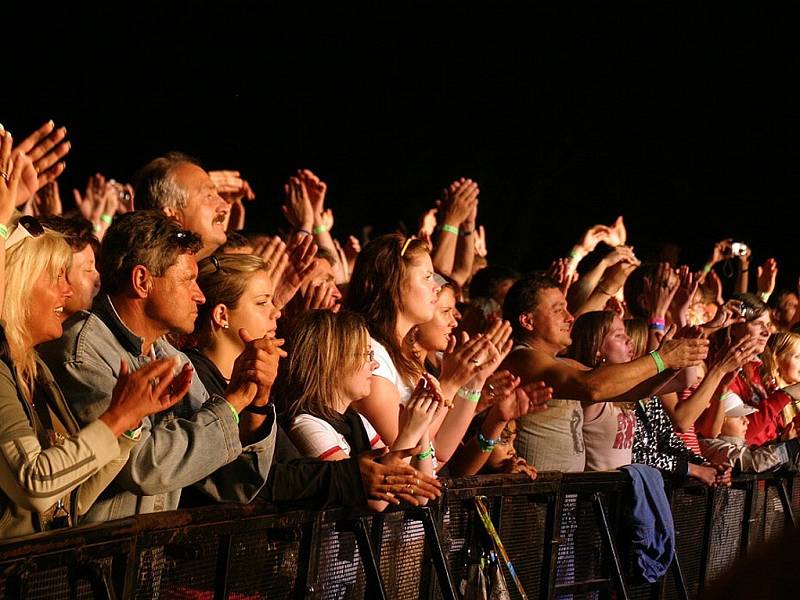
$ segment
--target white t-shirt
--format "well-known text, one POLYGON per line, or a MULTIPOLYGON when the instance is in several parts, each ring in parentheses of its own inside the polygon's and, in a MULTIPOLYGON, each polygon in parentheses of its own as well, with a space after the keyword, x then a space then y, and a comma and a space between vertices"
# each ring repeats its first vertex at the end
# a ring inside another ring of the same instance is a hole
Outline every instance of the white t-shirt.
POLYGON ((407 386, 400 376, 393 362, 384 346, 373 338, 371 338, 371 347, 374 352, 374 357, 379 366, 373 371, 373 375, 379 376, 387 380, 395 386, 399 390, 401 404, 406 404, 410 398, 413 390, 407 386))
MULTIPOLYGON (((295 445, 303 456, 312 458, 325 459, 340 450, 350 457, 351 449, 345 438, 326 421, 317 417, 307 414, 302 414, 293 418, 288 434, 295 445)), ((380 445, 381 438, 367 419, 359 415, 368 437, 372 450, 380 445)))

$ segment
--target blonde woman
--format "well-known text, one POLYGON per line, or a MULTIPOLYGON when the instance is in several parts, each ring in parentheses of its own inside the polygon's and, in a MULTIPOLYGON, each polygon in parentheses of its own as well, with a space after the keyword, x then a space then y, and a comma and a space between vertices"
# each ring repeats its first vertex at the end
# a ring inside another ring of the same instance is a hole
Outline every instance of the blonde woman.
POLYGON ((16 233, 8 240, 5 255, 5 289, 2 315, 5 325, 0 332, 0 454, 0 480, 1 498, 0 537, 11 537, 74 524, 121 469, 138 437, 137 430, 144 416, 171 406, 185 394, 191 381, 191 371, 184 370, 175 378, 173 371, 177 364, 172 360, 155 361, 131 375, 124 363, 109 408, 96 420, 80 430, 52 376, 35 351, 36 345, 61 337, 64 306, 72 291, 65 278, 73 254, 62 235, 44 230, 33 217, 22 217, 16 233))
POLYGON ((219 254, 202 260, 198 265, 198 284, 206 298, 206 302, 200 306, 195 326, 196 348, 186 350, 201 379, 209 393, 223 395, 230 379, 235 360, 244 349, 245 343, 240 332, 244 330, 245 338, 275 337, 277 319, 282 314, 274 305, 274 286, 265 269, 265 264, 261 258, 255 255, 237 254, 219 254))
POLYGON ((793 398, 782 410, 783 422, 787 425, 785 429, 791 429, 787 435, 794 437, 791 431, 795 428, 791 423, 796 420, 800 411, 800 403, 795 397, 799 395, 795 390, 796 384, 800 383, 800 334, 789 332, 779 332, 771 335, 762 356, 764 377, 765 384, 772 390, 781 389, 793 398))
MULTIPOLYGON (((361 316, 346 310, 336 314, 327 311, 313 311, 300 318, 295 327, 289 347, 285 373, 281 381, 281 395, 290 403, 285 416, 290 420, 288 434, 303 456, 329 460, 343 460, 367 450, 383 448, 385 444, 368 419, 351 408, 353 403, 369 395, 372 386, 373 372, 377 367, 365 322, 361 316)), ((398 433, 393 446, 400 449, 429 447, 428 429, 443 407, 433 378, 422 377, 400 415, 398 433)), ((425 450, 413 458, 412 465, 423 473, 432 474, 432 451, 425 450)), ((374 509, 384 510, 386 502, 372 500, 369 505, 374 509)))

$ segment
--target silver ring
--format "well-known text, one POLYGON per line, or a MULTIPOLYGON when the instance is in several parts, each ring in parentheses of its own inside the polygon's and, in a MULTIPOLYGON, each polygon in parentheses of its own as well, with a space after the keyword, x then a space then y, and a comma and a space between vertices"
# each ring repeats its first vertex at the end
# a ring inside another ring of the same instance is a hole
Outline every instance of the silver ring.
POLYGON ((471 358, 470 360, 469 358, 469 362, 476 365, 479 365, 480 363, 479 359, 475 358, 471 358))
POLYGON ((7 183, 9 180, 9 173, 4 170, 0 170, 0 177, 2 177, 7 183))
POLYGON ((158 386, 159 380, 159 379, 154 377, 154 378, 149 379, 148 382, 150 385, 152 390, 155 391, 156 387, 158 386))

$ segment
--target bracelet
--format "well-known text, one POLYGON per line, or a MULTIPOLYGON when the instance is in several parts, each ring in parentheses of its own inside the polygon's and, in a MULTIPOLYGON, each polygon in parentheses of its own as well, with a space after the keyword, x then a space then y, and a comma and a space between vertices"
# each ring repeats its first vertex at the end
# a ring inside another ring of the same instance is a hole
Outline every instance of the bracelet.
POLYGON ((310 236, 312 234, 308 230, 300 228, 299 228, 295 231, 298 233, 306 236, 310 236))
POLYGON ((101 226, 97 223, 93 223, 92 226, 93 232, 96 233, 97 233, 101 231, 101 226))
POLYGON ((446 232, 456 235, 459 235, 459 228, 455 226, 444 223, 440 226, 440 230, 446 232))
POLYGON ((657 373, 662 373, 666 368, 662 358, 657 350, 650 352, 649 354, 653 359, 656 365, 657 369, 657 373))
POLYGON ((742 269, 741 268, 740 273, 744 273, 749 271, 749 266, 748 268, 742 269))
POLYGON ((665 330, 665 319, 662 317, 653 317, 649 319, 648 324, 649 329, 657 331, 664 332, 665 330))
POLYGON ((100 220, 107 225, 111 225, 112 221, 112 219, 111 215, 105 214, 106 213, 102 214, 101 213, 100 220))
POLYGON ((472 230, 461 230, 459 233, 459 235, 463 237, 467 237, 473 234, 474 233, 474 229, 472 230))
POLYGON ((239 414, 238 413, 232 404, 226 400, 226 402, 231 411, 235 421, 237 425, 239 424, 240 420, 239 414))
POLYGON ((320 225, 319 226, 315 226, 312 230, 314 235, 317 235, 328 232, 326 225, 320 225))
POLYGON ((712 270, 713 266, 711 263, 706 263, 703 268, 702 271, 703 274, 707 274, 712 270))
POLYGON ((458 390, 457 394, 466 400, 470 402, 476 403, 480 400, 481 394, 480 390, 471 389, 462 387, 458 390))
POLYGON ((433 457, 434 453, 434 446, 432 442, 429 443, 429 448, 425 451, 419 454, 415 455, 415 460, 419 461, 423 461, 433 457))
POLYGON ((126 438, 136 441, 140 439, 142 428, 141 424, 139 427, 125 431, 123 434, 126 438))
POLYGON ((492 439, 487 438, 480 432, 478 432, 476 437, 479 448, 482 452, 487 453, 492 451, 496 445, 502 441, 502 438, 492 439))
POLYGON ((267 415, 271 414, 271 407, 268 403, 264 405, 260 406, 249 405, 243 410, 258 415, 267 415))
POLYGON ((1 224, 0 225, 0 236, 3 240, 7 240, 10 234, 9 231, 5 225, 1 224))

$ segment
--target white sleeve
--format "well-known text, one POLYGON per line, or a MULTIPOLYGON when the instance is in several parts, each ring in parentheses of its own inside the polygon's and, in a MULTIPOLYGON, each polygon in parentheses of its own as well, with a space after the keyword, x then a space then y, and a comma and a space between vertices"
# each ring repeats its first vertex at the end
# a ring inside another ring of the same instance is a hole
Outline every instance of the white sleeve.
POLYGON ((349 455, 350 447, 338 433, 326 422, 310 415, 302 414, 293 419, 288 433, 292 441, 303 456, 313 458, 324 459, 340 450, 349 455))
POLYGON ((375 449, 383 439, 380 436, 371 424, 364 416, 359 414, 368 437, 371 449, 375 449))
POLYGON ((373 371, 373 375, 382 377, 390 382, 397 387, 398 385, 399 375, 394 365, 392 360, 384 346, 375 340, 371 338, 371 345, 374 355, 375 360, 378 364, 378 368, 373 371))

